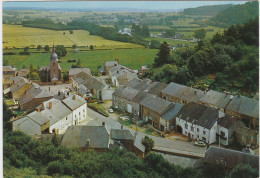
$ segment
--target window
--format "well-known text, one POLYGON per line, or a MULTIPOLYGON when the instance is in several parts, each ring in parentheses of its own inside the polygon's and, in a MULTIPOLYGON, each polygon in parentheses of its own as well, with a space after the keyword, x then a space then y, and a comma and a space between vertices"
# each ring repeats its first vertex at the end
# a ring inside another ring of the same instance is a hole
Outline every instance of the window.
POLYGON ((198 140, 199 139, 199 135, 197 135, 198 140))
POLYGON ((201 140, 206 141, 206 138, 204 137, 201 138, 203 139, 201 140))
POLYGON ((185 129, 188 129, 188 125, 186 123, 185 125, 185 129))
POLYGON ((66 117, 66 120, 68 120, 68 117, 66 117))
POLYGON ((197 128, 197 132, 199 132, 199 128, 197 128))
POLYGON ((225 137, 225 132, 221 131, 221 136, 225 137))
POLYGON ((194 131, 194 127, 191 126, 191 131, 194 131))
POLYGON ((80 111, 79 114, 80 116, 80 111))
POLYGON ((206 133, 205 129, 203 132, 204 136, 206 133))

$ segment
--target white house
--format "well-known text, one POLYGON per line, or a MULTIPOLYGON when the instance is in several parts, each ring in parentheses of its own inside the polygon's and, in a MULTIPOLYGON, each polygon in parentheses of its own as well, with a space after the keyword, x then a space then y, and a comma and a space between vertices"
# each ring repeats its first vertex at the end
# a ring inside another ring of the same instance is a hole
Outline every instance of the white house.
POLYGON ((234 139, 235 124, 235 120, 234 116, 232 116, 227 114, 223 117, 219 118, 217 122, 218 122, 218 128, 217 132, 219 137, 219 142, 223 145, 229 145, 234 139))
POLYGON ((217 124, 217 122, 218 118, 223 117, 224 113, 214 108, 211 108, 194 102, 190 102, 192 103, 185 104, 179 112, 176 117, 176 126, 177 132, 182 133, 182 134, 187 136, 192 139, 202 140, 209 144, 214 143, 216 140, 216 134, 218 129, 217 124))
POLYGON ((44 102, 39 106, 38 105, 37 110, 29 114, 24 117, 13 122, 13 130, 19 130, 24 132, 30 135, 36 135, 49 133, 64 134, 68 127, 72 125, 76 125, 83 121, 87 118, 87 108, 86 101, 81 97, 77 95, 72 95, 62 100, 60 100, 53 98, 44 102), (30 128, 30 130, 27 129, 30 128))

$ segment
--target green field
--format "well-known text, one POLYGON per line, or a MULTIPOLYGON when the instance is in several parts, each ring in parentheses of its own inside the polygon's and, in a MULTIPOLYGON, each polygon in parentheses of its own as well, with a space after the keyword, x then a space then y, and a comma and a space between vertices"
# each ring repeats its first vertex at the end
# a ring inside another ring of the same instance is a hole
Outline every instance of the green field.
POLYGON ((197 43, 186 41, 182 41, 173 39, 169 39, 156 37, 150 37, 145 39, 150 41, 153 40, 160 41, 160 43, 163 43, 165 40, 169 45, 178 46, 176 45, 181 44, 183 45, 188 44, 190 46, 196 45, 197 43))
POLYGON ((109 49, 120 48, 138 48, 143 47, 136 44, 120 42, 117 41, 107 40, 102 37, 96 36, 94 35, 90 35, 88 31, 82 30, 74 30, 72 35, 67 31, 58 31, 36 28, 24 27, 20 25, 9 25, 3 24, 3 47, 13 48, 11 47, 19 48, 23 48, 28 45, 31 48, 35 48, 39 45, 52 45, 54 41, 55 45, 63 45, 66 47, 70 47, 74 44, 81 46, 86 46, 93 45, 97 47, 101 47, 109 49), (65 32, 65 34, 62 33, 65 32))
MULTIPOLYGON (((73 63, 68 63, 67 60, 77 59, 76 60, 80 59, 82 67, 87 67, 91 69, 91 71, 97 71, 97 67, 105 62, 105 61, 119 59, 120 64, 121 64, 133 69, 139 69, 143 65, 152 64, 155 56, 158 50, 154 49, 138 48, 136 49, 125 49, 103 50, 86 51, 75 53, 69 52, 67 56, 60 58, 60 65, 63 71, 69 69, 73 63)), ((13 65, 20 70, 24 64, 28 68, 32 64, 33 66, 37 66, 41 67, 49 64, 49 58, 51 53, 32 53, 28 56, 18 55, 3 55, 3 63, 6 65, 13 65)))

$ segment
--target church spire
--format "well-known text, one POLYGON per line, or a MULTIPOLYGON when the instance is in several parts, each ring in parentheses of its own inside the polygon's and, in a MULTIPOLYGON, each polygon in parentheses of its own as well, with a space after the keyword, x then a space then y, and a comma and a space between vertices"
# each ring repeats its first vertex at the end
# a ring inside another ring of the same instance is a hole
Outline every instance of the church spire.
POLYGON ((53 41, 53 48, 52 52, 55 52, 55 45, 53 41))

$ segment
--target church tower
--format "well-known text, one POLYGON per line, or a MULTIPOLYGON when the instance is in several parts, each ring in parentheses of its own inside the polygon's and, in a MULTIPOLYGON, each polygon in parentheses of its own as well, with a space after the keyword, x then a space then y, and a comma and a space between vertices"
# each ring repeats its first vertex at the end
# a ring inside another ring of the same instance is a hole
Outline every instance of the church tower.
POLYGON ((52 83, 55 83, 61 80, 61 68, 58 63, 59 59, 58 60, 58 56, 55 52, 55 46, 53 43, 53 48, 52 53, 50 57, 49 72, 49 76, 52 83))

